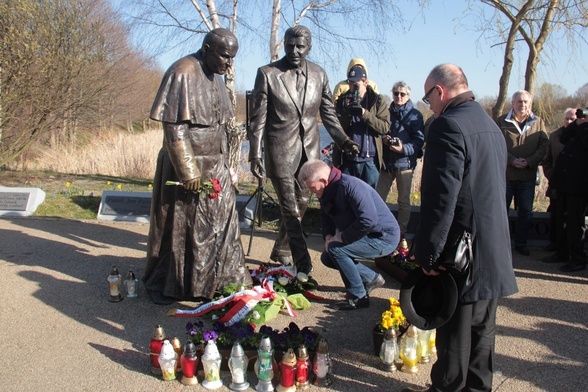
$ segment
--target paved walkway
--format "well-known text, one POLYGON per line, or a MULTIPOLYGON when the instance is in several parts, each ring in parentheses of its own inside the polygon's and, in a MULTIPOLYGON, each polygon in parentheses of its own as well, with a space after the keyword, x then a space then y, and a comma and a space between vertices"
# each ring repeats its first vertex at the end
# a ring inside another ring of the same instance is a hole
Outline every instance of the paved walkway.
MULTIPOLYGON (((107 279, 111 265, 117 265, 122 275, 131 269, 140 277, 143 271, 148 226, 144 224, 28 218, 0 219, 0 296, 2 303, 0 310, 0 391, 204 391, 203 386, 186 387, 176 381, 165 382, 151 375, 149 370, 148 345, 153 328, 161 323, 169 336, 185 337, 185 319, 164 316, 169 307, 152 305, 141 287, 138 299, 126 299, 119 303, 109 303, 107 279)), ((538 262, 546 253, 533 248, 531 257, 514 256, 520 294, 501 300, 499 308, 494 389, 502 391, 588 391, 588 272, 573 275, 560 273, 556 266, 538 262)), ((373 291, 371 308, 348 312, 337 312, 326 307, 327 303, 341 298, 343 293, 339 276, 321 265, 319 259, 322 243, 318 236, 310 236, 309 242, 315 267, 315 275, 328 302, 313 302, 311 309, 299 312, 298 325, 322 329, 328 339, 334 361, 334 381, 330 391, 397 391, 406 386, 421 387, 427 384, 430 365, 423 365, 417 375, 380 371, 378 358, 373 355, 371 329, 388 303, 388 296, 398 296, 399 283, 388 277, 385 287, 373 291)), ((253 239, 252 253, 248 260, 251 266, 268 259, 274 233, 258 232, 253 239)), ((292 319, 282 314, 270 324, 279 329, 285 327, 292 319)), ((255 374, 249 373, 249 381, 255 386, 255 374)), ((243 235, 244 248, 248 246, 249 236, 243 235)), ((230 373, 223 373, 226 386, 229 381, 230 373)), ((309 392, 324 390, 313 386, 309 392)))

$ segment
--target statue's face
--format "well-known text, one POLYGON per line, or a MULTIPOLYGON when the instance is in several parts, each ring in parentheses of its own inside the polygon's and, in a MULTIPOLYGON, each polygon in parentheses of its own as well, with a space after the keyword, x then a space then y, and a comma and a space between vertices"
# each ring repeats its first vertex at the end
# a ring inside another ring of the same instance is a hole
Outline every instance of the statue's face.
POLYGON ((290 37, 286 40, 285 47, 286 59, 294 68, 298 68, 304 66, 305 59, 309 52, 311 48, 304 37, 290 37))
POLYGON ((228 68, 232 66, 234 57, 235 57, 238 50, 238 43, 234 40, 226 40, 225 42, 221 42, 216 45, 209 47, 204 54, 204 61, 206 66, 210 71, 221 75, 226 73, 228 68))

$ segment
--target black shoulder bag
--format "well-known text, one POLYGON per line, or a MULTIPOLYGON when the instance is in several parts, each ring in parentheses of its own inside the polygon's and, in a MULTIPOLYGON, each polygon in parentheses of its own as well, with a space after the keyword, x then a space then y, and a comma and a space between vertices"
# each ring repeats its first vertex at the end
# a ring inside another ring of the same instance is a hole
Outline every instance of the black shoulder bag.
POLYGON ((468 277, 466 281, 467 286, 471 285, 472 279, 471 265, 474 261, 473 254, 473 243, 472 234, 465 230, 457 237, 457 239, 454 244, 450 246, 446 246, 440 257, 441 259, 441 264, 447 267, 455 270, 463 274, 468 274, 468 277))

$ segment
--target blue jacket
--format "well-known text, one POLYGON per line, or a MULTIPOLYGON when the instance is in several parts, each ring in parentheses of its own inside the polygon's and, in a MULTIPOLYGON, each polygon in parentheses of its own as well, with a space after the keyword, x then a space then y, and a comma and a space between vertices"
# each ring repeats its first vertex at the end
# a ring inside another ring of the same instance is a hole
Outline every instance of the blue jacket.
POLYGON ((390 150, 388 146, 384 146, 383 156, 387 171, 414 169, 417 164, 417 159, 422 150, 424 142, 424 124, 422 115, 414 106, 411 100, 398 109, 393 102, 390 106, 390 118, 391 126, 388 135, 392 137, 398 137, 403 143, 403 153, 397 153, 390 150))
POLYGON ((376 237, 391 243, 399 243, 400 230, 397 222, 390 210, 373 188, 360 179, 341 173, 339 169, 332 167, 329 182, 325 188, 322 196, 319 200, 321 207, 322 236, 335 235, 337 231, 341 232, 341 237, 344 244, 352 243, 366 236, 376 237))

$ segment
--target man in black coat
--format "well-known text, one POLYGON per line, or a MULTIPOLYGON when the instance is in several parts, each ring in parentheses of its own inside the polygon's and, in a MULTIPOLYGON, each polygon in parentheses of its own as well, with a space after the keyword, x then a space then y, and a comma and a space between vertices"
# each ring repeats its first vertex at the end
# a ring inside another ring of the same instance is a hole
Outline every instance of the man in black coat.
POLYGON ((577 120, 568 126, 561 135, 560 140, 564 147, 557 159, 550 181, 550 185, 555 191, 558 199, 557 210, 557 215, 565 217, 565 224, 557 231, 557 247, 559 252, 564 254, 567 264, 559 269, 564 272, 578 272, 586 269, 587 259, 584 250, 584 242, 586 230, 585 217, 588 204, 588 108, 577 109, 577 120))
POLYGON ((265 151, 265 169, 267 177, 271 179, 279 201, 282 215, 278 236, 274 245, 270 258, 283 264, 295 264, 299 272, 309 273, 313 270, 301 224, 301 220, 306 210, 310 194, 304 184, 299 184, 296 178, 299 169, 307 160, 320 158, 320 139, 317 119, 319 114, 323 124, 337 145, 348 153, 358 152, 357 146, 343 131, 336 115, 327 76, 323 68, 305 59, 311 48, 311 33, 305 26, 296 26, 285 31, 284 42, 286 55, 281 59, 258 69, 253 94, 253 102, 251 124, 248 134, 250 145, 249 159, 252 173, 259 179, 263 178, 262 155, 265 151))
POLYGON ((442 265, 447 258, 451 258, 450 249, 465 230, 473 235, 473 262, 467 275, 451 271, 457 283, 459 299, 455 312, 448 322, 437 330, 436 342, 438 358, 431 371, 432 391, 459 391, 463 390, 490 391, 492 387, 492 378, 497 302, 498 298, 511 295, 518 291, 512 264, 509 230, 504 196, 506 184, 505 176, 507 157, 506 146, 500 130, 474 98, 462 69, 452 64, 442 64, 433 69, 426 80, 423 101, 429 105, 436 118, 431 124, 427 139, 427 151, 424 161, 421 194, 421 220, 414 241, 414 256, 426 275, 436 275, 446 268, 442 265))

